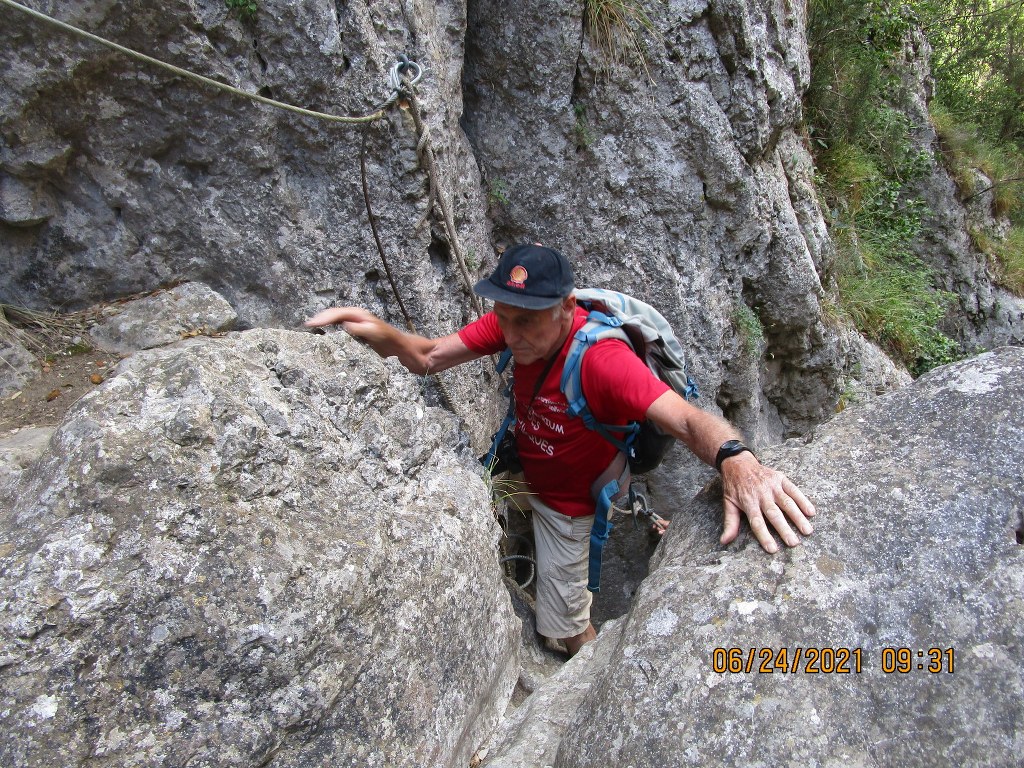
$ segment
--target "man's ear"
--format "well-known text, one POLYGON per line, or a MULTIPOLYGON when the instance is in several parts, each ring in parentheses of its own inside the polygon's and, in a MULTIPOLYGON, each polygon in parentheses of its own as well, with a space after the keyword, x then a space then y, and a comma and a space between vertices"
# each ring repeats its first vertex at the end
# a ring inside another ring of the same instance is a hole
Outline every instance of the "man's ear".
POLYGON ((570 294, 570 295, 564 298, 562 304, 562 308, 566 311, 574 311, 576 304, 576 298, 574 294, 570 294))

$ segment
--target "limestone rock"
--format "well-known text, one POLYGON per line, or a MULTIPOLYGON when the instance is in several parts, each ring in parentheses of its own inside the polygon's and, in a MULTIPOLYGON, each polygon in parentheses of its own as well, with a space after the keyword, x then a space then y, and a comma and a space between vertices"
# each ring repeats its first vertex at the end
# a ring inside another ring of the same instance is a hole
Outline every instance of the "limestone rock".
POLYGON ((555 758, 563 733, 609 659, 609 655, 621 637, 621 622, 610 621, 603 626, 599 640, 585 645, 580 652, 551 675, 540 689, 508 717, 494 737, 494 741, 484 746, 486 759, 481 763, 482 768, 519 768, 551 765, 555 758))
MULTIPOLYGON (((404 328, 403 305, 421 333, 450 334, 475 316, 438 212, 425 219, 432 184, 416 150, 421 141, 408 111, 394 105, 383 120, 364 127, 314 120, 215 91, 4 8, 0 12, 0 178, 18 179, 9 196, 23 226, 8 227, 0 241, 0 301, 41 309, 77 310, 185 280, 206 284, 232 304, 242 327, 297 327, 305 318, 330 305, 360 305, 404 328), (364 169, 367 193, 399 296, 393 294, 371 232, 363 193, 364 169)), ((423 121, 439 161, 437 190, 448 202, 476 280, 491 249, 479 170, 460 126, 465 0, 426 0, 370 5, 284 0, 260 4, 254 20, 243 20, 223 3, 169 2, 156 9, 134 0, 116 8, 106 0, 42 9, 63 21, 156 58, 254 93, 334 115, 365 115, 390 96, 389 73, 401 53, 418 62, 424 73, 418 91, 423 121)), ((430 403, 446 396, 463 416, 498 411, 482 398, 483 365, 444 379, 445 396, 428 389, 430 403)), ((465 418, 480 451, 493 427, 465 418)))
POLYGON ((50 451, 20 477, 13 505, 0 518, 0 765, 83 766, 99 760, 122 766, 185 765, 426 765, 465 766, 506 705, 516 680, 519 627, 499 574, 497 536, 488 496, 454 417, 419 400, 418 381, 345 336, 250 330, 139 353, 120 364, 117 375, 80 400, 52 437, 50 451))
POLYGON ((54 427, 32 427, 20 429, 17 433, 0 438, 0 504, 4 503, 2 493, 10 485, 29 467, 43 455, 54 431, 54 427))
POLYGON ((113 315, 106 317, 90 329, 90 336, 102 348, 121 354, 125 354, 177 342, 191 334, 226 331, 233 327, 237 319, 236 313, 225 299, 207 286, 197 283, 185 283, 157 293, 125 303, 116 309, 113 315))
POLYGON ((596 41, 582 5, 484 0, 469 5, 464 122, 490 189, 496 237, 504 241, 538 240, 562 248, 577 266, 579 284, 612 287, 645 298, 667 316, 682 339, 701 390, 745 430, 766 441, 806 429, 832 411, 839 394, 843 366, 832 330, 824 325, 819 300, 823 293, 817 267, 828 267, 827 234, 812 190, 810 157, 795 133, 809 72, 802 6, 753 2, 677 2, 644 6, 655 31, 639 31, 644 63, 623 55, 617 65, 596 41), (766 342, 750 356, 732 321, 741 307, 755 314, 766 342), (530 56, 521 55, 528 40, 530 56))
MULTIPOLYGON (((980 251, 975 241, 975 234, 982 233, 999 238, 1005 236, 1010 223, 1005 214, 997 214, 992 192, 977 195, 959 189, 942 158, 943 154, 927 106, 933 94, 934 83, 929 70, 932 51, 922 33, 909 35, 898 66, 902 81, 899 107, 909 118, 913 127, 908 138, 928 161, 926 174, 914 185, 925 203, 921 234, 914 248, 915 254, 933 270, 938 287, 953 294, 957 305, 946 319, 946 331, 969 352, 1010 344, 1024 345, 1024 300, 999 285, 990 262, 993 258, 980 251)), ((975 189, 980 191, 989 187, 992 181, 976 171, 975 189)))
MULTIPOLYGON (((556 755, 516 765, 567 768, 599 764, 643 767, 787 765, 856 766, 1015 765, 1024 746, 1019 725, 1024 717, 1024 602, 1024 486, 1019 482, 1024 450, 1024 349, 1004 348, 929 373, 907 387, 848 409, 818 429, 809 444, 794 440, 765 454, 766 461, 786 472, 817 504, 816 532, 799 547, 768 557, 748 534, 726 549, 718 547, 722 506, 714 486, 676 516, 628 617, 593 658, 608 654, 599 671, 579 669, 578 676, 595 678, 572 717, 558 716, 562 737, 556 755), (736 672, 716 672, 713 665, 731 648, 739 649, 736 672), (799 669, 792 671, 797 648, 803 649, 799 669)), ((533 723, 516 723, 508 738, 531 728, 550 734, 551 720, 539 707, 533 723)), ((496 766, 508 759, 499 749, 488 755, 496 766)))
POLYGON ((24 387, 28 382, 39 375, 39 363, 35 356, 13 337, 0 337, 0 397, 13 394, 24 387))

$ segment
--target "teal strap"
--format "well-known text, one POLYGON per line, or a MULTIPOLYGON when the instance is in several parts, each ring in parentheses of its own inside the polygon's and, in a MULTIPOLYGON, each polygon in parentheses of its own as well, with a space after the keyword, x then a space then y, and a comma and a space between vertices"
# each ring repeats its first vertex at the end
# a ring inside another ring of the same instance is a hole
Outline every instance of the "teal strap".
POLYGON ((598 496, 594 522, 591 530, 587 589, 595 594, 600 591, 600 578, 602 563, 603 549, 613 527, 609 519, 609 514, 613 498, 619 491, 619 482, 613 479, 602 488, 598 496))
POLYGON ((588 573, 588 590, 599 593, 603 550, 604 545, 613 529, 609 518, 613 502, 625 496, 631 487, 631 478, 629 465, 624 454, 618 453, 608 466, 595 480, 591 488, 591 495, 595 502, 595 516, 591 531, 588 573))

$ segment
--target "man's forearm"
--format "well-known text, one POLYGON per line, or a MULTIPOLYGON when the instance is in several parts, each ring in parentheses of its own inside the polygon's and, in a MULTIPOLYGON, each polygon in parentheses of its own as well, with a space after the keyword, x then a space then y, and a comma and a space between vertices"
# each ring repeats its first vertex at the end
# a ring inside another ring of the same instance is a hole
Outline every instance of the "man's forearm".
POLYGON ((324 310, 308 320, 305 325, 315 327, 327 325, 338 325, 351 336, 367 344, 381 357, 397 357, 402 364, 413 373, 423 374, 429 371, 431 353, 435 345, 435 341, 419 335, 402 331, 361 308, 353 307, 337 307, 324 310))
POLYGON ((667 392, 655 401, 648 411, 647 416, 665 431, 682 441, 695 455, 710 466, 715 466, 715 461, 720 447, 729 440, 741 440, 742 436, 739 431, 724 419, 695 407, 689 404, 674 392, 667 392))

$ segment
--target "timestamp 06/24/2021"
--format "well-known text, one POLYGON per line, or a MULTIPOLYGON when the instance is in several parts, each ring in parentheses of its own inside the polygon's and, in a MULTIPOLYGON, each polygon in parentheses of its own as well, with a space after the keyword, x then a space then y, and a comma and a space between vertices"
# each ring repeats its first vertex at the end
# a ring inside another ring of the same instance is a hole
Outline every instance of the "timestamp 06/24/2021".
POLYGON ((716 673, 792 674, 799 672, 807 674, 859 674, 865 671, 876 670, 886 674, 922 673, 927 674, 953 674, 955 670, 955 652, 953 648, 930 647, 926 648, 884 647, 877 651, 870 652, 858 647, 746 647, 715 647, 711 653, 712 670, 716 673))

